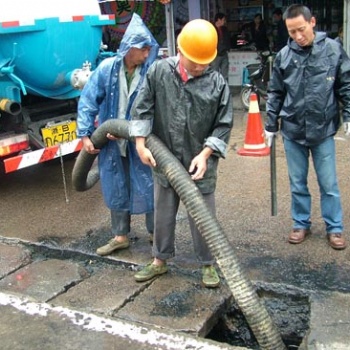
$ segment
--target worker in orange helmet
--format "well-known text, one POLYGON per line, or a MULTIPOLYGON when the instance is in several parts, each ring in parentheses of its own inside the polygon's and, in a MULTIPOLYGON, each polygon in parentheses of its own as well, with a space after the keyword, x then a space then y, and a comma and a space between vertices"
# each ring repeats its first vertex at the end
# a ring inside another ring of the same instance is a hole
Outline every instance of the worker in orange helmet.
MULTIPOLYGON (((151 133, 157 136, 169 149, 188 171, 211 211, 215 216, 215 199, 214 194, 217 177, 217 169, 219 158, 225 158, 233 121, 232 102, 228 84, 221 74, 214 70, 208 65, 215 59, 217 52, 217 33, 213 25, 205 20, 197 19, 187 23, 177 37, 178 55, 157 61, 150 67, 131 111, 130 134, 135 137, 137 151, 142 162, 152 167, 155 183, 155 226, 153 246, 153 261, 135 274, 136 281, 143 282, 168 272, 166 260, 175 256, 175 236, 176 216, 179 206, 180 199, 158 167, 152 153, 145 145, 145 138, 151 133)), ((193 218, 188 216, 196 256, 202 266, 202 283, 207 287, 218 287, 221 281, 214 266, 215 261, 194 222, 193 218)))

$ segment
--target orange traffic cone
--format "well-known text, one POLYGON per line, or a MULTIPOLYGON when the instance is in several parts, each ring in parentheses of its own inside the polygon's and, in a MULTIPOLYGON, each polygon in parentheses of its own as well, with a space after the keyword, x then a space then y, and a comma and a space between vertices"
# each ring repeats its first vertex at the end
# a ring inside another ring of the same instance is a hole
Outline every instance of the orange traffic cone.
POLYGON ((247 130, 246 131, 244 147, 238 150, 237 154, 244 156, 265 156, 270 154, 270 148, 265 146, 264 135, 263 137, 264 131, 261 116, 259 108, 258 99, 256 93, 251 93, 250 98, 250 102, 248 114, 247 130))

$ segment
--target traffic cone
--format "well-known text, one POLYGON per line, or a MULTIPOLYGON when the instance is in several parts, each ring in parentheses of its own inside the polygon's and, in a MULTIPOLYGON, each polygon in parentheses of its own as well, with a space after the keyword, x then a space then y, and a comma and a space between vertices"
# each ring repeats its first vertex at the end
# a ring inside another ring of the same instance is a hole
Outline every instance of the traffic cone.
POLYGON ((239 149, 237 153, 242 156, 266 156, 270 154, 270 148, 265 145, 264 135, 264 131, 258 102, 258 98, 256 93, 251 93, 250 98, 250 102, 249 106, 247 127, 244 146, 243 148, 239 149))

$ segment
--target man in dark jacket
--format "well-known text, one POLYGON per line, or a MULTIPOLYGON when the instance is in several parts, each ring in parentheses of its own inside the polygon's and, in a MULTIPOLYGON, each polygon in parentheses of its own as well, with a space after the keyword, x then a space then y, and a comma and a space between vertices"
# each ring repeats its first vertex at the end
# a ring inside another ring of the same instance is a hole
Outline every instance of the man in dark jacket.
POLYGON ((216 13, 214 20, 214 24, 218 34, 217 56, 211 64, 212 68, 217 71, 221 73, 228 82, 229 63, 228 52, 231 47, 231 41, 229 33, 226 26, 226 17, 224 13, 216 13))
MULTIPOLYGON (((166 260, 175 255, 175 233, 176 215, 179 205, 179 197, 166 178, 156 166, 155 160, 150 150, 145 147, 145 139, 151 132, 161 140, 190 173, 212 213, 215 214, 215 202, 214 193, 216 185, 218 160, 225 157, 233 120, 231 95, 227 81, 209 66, 215 57, 217 50, 217 34, 213 25, 207 21, 198 19, 189 22, 185 25, 178 37, 178 56, 158 61, 150 67, 143 85, 131 111, 132 115, 130 134, 136 138, 136 147, 141 160, 153 168, 155 183, 155 227, 153 247, 154 260, 134 276, 137 281, 145 281, 167 272, 166 260)), ((202 282, 207 287, 218 287, 220 280, 214 267, 214 260, 192 217, 188 216, 196 255, 202 266, 202 282)))
POLYGON ((279 8, 278 8, 273 11, 273 20, 276 25, 276 38, 274 44, 274 51, 277 52, 281 50, 287 43, 289 36, 287 28, 284 20, 283 19, 283 14, 281 9, 279 8))
POLYGON ((350 123, 350 61, 344 50, 334 40, 327 38, 326 33, 314 32, 316 21, 307 7, 299 4, 290 6, 283 14, 290 37, 288 44, 277 55, 274 62, 273 72, 268 91, 267 112, 267 121, 265 127, 265 133, 269 146, 280 127, 285 149, 289 175, 292 201, 291 206, 291 212, 294 223, 292 231, 289 236, 289 243, 296 244, 303 242, 306 236, 311 233, 311 198, 307 184, 307 180, 309 165, 309 154, 311 153, 321 195, 321 210, 323 219, 325 223, 328 242, 333 249, 346 249, 346 242, 343 232, 342 209, 337 180, 334 136, 338 130, 340 119, 338 98, 342 101, 344 126, 348 127, 350 123))

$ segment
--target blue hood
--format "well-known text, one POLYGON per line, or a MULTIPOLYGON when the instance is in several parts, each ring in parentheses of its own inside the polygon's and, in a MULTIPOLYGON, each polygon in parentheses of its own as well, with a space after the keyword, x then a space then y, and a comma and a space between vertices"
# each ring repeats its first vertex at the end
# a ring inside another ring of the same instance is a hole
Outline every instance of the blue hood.
POLYGON ((158 55, 159 45, 138 14, 134 13, 130 22, 123 36, 118 52, 123 58, 126 54, 132 47, 140 49, 146 46, 152 47, 150 53, 145 63, 148 67, 149 64, 154 62, 158 55))

